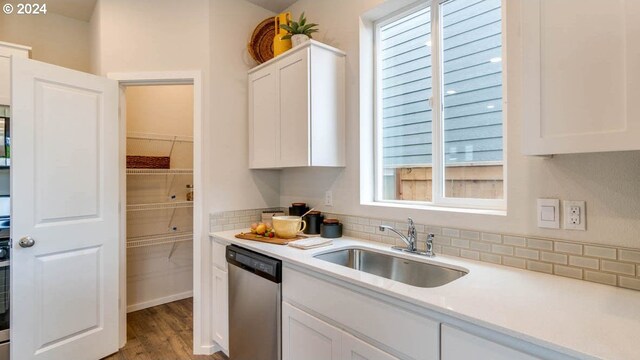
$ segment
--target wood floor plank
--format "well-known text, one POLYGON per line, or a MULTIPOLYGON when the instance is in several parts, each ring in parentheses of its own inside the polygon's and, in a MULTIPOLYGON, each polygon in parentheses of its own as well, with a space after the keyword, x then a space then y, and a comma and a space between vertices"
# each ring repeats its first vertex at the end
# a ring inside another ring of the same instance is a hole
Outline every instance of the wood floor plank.
POLYGON ((189 298, 130 313, 127 316, 127 343, 120 351, 103 359, 106 360, 229 360, 222 352, 205 356, 192 354, 193 348, 193 298, 189 298))

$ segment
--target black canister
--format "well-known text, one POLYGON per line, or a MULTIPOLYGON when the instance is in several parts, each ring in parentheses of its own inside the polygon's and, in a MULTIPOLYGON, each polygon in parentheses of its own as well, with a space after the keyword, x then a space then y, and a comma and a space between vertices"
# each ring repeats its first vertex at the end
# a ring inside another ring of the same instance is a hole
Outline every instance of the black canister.
POLYGON ((289 207, 289 215, 292 216, 301 216, 306 213, 309 209, 310 208, 306 206, 306 203, 292 203, 292 206, 289 207))
POLYGON ((323 222, 324 218, 320 211, 311 211, 303 218, 306 222, 306 227, 303 232, 306 234, 320 234, 320 230, 322 222, 323 222))
POLYGON ((320 228, 321 237, 326 238, 337 238, 342 237, 342 231, 343 225, 336 219, 325 219, 321 225, 320 228))

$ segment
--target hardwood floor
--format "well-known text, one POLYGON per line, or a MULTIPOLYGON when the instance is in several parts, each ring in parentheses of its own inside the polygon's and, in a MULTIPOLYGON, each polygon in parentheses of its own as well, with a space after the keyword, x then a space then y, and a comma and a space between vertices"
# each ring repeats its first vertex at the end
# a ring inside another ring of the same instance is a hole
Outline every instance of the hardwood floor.
POLYGON ((103 359, 104 360, 227 360, 229 359, 221 352, 208 356, 198 356, 192 355, 193 343, 193 323, 192 318, 193 298, 186 299, 130 313, 127 316, 127 343, 120 351, 103 359))

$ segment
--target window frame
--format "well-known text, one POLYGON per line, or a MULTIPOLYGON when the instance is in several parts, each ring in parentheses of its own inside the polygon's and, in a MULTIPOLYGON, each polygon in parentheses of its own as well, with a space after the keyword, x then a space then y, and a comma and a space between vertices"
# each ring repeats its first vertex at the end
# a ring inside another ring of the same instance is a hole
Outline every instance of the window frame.
POLYGON ((422 208, 454 208, 476 210, 506 210, 507 198, 507 64, 506 10, 507 0, 501 0, 501 28, 502 43, 501 47, 502 65, 502 148, 503 154, 502 161, 490 162, 494 165, 501 164, 503 176, 503 197, 499 199, 465 198, 444 197, 445 182, 444 137, 444 112, 442 51, 443 43, 442 32, 440 27, 442 23, 441 6, 449 0, 430 0, 415 2, 399 10, 391 12, 373 22, 373 138, 373 202, 379 205, 383 205, 422 208), (381 54, 380 31, 382 27, 401 18, 426 8, 430 8, 431 22, 431 41, 432 95, 429 101, 432 112, 432 201, 396 200, 383 199, 384 167, 383 163, 382 132, 382 69, 380 65, 381 54))

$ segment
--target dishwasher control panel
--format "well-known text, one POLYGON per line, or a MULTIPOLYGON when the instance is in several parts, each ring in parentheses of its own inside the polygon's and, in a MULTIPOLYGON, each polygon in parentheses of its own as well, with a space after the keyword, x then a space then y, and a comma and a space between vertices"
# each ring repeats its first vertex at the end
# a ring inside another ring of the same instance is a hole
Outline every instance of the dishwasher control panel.
POLYGON ((226 258, 229 263, 240 267, 246 270, 250 271, 274 281, 281 282, 281 261, 234 245, 228 245, 226 251, 226 258))

